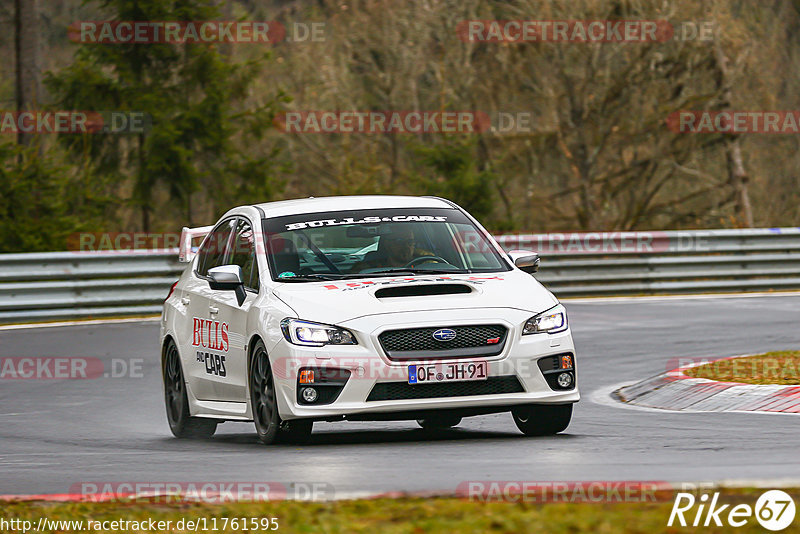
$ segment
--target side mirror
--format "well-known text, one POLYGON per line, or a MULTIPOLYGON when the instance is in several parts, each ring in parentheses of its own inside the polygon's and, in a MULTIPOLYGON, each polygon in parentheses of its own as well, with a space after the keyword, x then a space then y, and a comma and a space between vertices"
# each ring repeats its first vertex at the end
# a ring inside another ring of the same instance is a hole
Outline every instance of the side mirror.
POLYGON ((237 265, 225 265, 209 269, 208 273, 209 285, 212 290, 220 290, 224 291, 231 290, 235 292, 239 306, 241 306, 246 297, 246 293, 242 279, 242 274, 241 267, 237 265))
POLYGON ((522 250, 512 250, 508 254, 515 266, 525 272, 532 274, 537 272, 541 261, 538 253, 522 250))

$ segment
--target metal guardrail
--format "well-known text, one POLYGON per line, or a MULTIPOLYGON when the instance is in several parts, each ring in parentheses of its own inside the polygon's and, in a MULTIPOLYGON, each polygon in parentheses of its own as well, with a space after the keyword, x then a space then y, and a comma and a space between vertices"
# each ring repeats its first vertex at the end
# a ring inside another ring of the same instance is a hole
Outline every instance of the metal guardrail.
MULTIPOLYGON (((539 252, 542 257, 541 270, 535 276, 559 297, 757 291, 800 289, 800 228, 777 228, 771 229, 674 231, 666 232, 563 233, 498 236, 498 241, 506 250, 525 249, 539 252)), ((160 313, 162 301, 185 265, 177 262, 177 249, 155 251, 115 252, 66 252, 23 254, 0 254, 0 323, 11 323, 97 317, 151 315, 160 313)))
POLYGON ((629 232, 566 234, 543 234, 498 236, 498 240, 505 249, 525 249, 538 251, 542 257, 540 272, 535 276, 559 297, 578 296, 638 295, 720 292, 734 292, 800 289, 800 228, 773 228, 765 229, 629 232))
POLYGON ((151 251, 119 252, 66 252, 19 254, 0 254, 0 323, 13 323, 64 319, 148 315, 159 314, 170 286, 178 278, 185 265, 177 262, 177 249, 151 251))

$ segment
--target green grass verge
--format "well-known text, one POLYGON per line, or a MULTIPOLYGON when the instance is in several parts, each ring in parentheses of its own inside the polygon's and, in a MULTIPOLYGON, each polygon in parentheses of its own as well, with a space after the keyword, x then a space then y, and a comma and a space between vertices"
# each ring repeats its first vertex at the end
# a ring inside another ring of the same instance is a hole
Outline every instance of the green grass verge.
POLYGON ((800 384, 800 351, 780 351, 718 361, 689 369, 685 371, 685 375, 697 378, 703 378, 720 381, 754 384, 766 384, 795 385, 800 384))
MULTIPOLYGON (((656 503, 521 503, 475 502, 454 498, 377 499, 316 503, 290 501, 261 503, 197 504, 109 503, 8 503, 1 506, 0 518, 31 519, 35 525, 41 516, 53 520, 153 520, 210 519, 227 517, 264 518, 277 517, 279 526, 278 532, 301 533, 321 532, 330 533, 447 533, 546 533, 550 534, 586 532, 602 534, 675 532, 697 530, 691 527, 666 526, 672 506, 672 498, 656 503)), ((738 490, 722 490, 719 502, 733 505, 743 503, 753 505, 763 490, 738 490)), ((735 529, 739 532, 765 532, 752 517, 744 527, 735 529)), ((725 526, 720 528, 699 528, 704 532, 726 532, 732 528, 725 526)), ((800 532, 800 519, 782 532, 800 532)), ((800 490, 785 490, 799 503, 800 490)), ((216 532, 244 532, 240 526, 235 530, 230 527, 216 532)))

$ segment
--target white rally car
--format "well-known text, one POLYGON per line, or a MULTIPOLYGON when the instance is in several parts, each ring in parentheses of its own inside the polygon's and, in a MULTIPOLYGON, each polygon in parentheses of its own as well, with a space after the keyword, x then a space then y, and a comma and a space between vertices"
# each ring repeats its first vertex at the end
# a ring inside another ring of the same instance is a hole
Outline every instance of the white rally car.
POLYGON ((261 442, 302 441, 310 436, 314 421, 365 420, 415 420, 428 429, 453 427, 468 416, 510 411, 518 428, 529 436, 562 432, 570 422, 573 403, 578 401, 574 347, 564 306, 531 275, 540 262, 536 253, 515 250, 507 254, 475 219, 451 201, 432 197, 354 196, 291 200, 233 208, 213 227, 183 230, 180 257, 189 264, 166 298, 160 324, 161 353, 167 418, 176 437, 208 437, 222 421, 254 421, 261 442), (203 237, 194 254, 193 240, 203 237))

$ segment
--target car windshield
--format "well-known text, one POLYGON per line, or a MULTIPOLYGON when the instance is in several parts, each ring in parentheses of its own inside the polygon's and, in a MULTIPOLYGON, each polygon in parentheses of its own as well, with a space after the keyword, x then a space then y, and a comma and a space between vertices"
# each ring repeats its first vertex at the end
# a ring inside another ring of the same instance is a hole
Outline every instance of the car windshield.
POLYGON ((403 274, 444 274, 497 272, 510 270, 498 251, 464 213, 456 209, 407 208, 342 211, 304 214, 264 219, 266 247, 273 279, 285 282, 299 282, 403 274))

